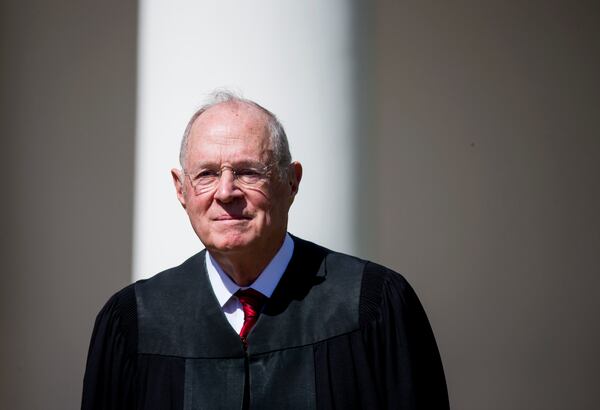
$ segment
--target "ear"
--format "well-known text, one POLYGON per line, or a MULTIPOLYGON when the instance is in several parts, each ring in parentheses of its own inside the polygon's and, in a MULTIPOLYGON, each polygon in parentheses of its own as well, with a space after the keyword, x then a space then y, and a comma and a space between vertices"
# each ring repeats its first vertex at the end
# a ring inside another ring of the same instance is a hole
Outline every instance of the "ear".
POLYGON ((291 198, 292 202, 298 192, 300 183, 302 176, 303 171, 302 166, 299 162, 295 161, 290 164, 288 176, 288 183, 290 187, 291 198))
POLYGON ((184 183, 185 185, 185 176, 182 170, 174 168, 171 171, 172 179, 176 190, 176 194, 179 201, 184 209, 186 209, 185 188, 184 183))

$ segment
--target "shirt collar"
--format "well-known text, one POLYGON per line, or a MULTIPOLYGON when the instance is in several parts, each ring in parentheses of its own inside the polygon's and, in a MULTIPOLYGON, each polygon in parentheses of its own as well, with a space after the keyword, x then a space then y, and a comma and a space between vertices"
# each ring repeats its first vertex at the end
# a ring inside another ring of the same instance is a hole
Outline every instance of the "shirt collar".
MULTIPOLYGON (((249 287, 260 292, 267 297, 271 297, 273 292, 286 269, 291 259, 294 248, 294 242, 287 232, 284 241, 281 247, 274 257, 256 279, 249 287)), ((222 308, 234 294, 240 289, 245 289, 248 287, 241 287, 234 282, 223 270, 207 250, 205 262, 209 279, 215 295, 222 308)))

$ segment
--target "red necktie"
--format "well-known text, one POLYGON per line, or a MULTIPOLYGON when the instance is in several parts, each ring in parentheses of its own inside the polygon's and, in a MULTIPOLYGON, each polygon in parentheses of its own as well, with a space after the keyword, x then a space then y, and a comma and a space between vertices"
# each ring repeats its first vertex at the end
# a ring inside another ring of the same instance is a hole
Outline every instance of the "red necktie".
POLYGON ((246 338, 252 328, 256 322, 260 313, 262 306, 267 298, 259 292, 251 288, 244 290, 239 290, 234 294, 239 300, 242 305, 244 313, 244 322, 240 333, 240 337, 246 349, 247 346, 247 342, 246 338))

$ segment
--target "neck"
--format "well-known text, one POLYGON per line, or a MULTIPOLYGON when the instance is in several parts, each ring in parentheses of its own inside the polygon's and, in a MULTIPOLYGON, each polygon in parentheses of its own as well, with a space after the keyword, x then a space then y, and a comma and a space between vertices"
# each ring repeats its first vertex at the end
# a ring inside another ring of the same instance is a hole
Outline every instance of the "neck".
POLYGON ((210 254, 217 262, 226 274, 238 285, 243 287, 250 286, 258 277, 275 256, 283 244, 285 237, 285 231, 280 239, 275 241, 270 241, 272 245, 267 245, 259 249, 254 248, 241 250, 222 252, 215 250, 210 250, 210 254))

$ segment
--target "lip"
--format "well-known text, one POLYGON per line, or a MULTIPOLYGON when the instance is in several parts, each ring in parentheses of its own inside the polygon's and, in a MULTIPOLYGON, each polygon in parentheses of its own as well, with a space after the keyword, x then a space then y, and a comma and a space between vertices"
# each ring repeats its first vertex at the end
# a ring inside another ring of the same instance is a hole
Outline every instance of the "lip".
POLYGON ((215 221, 240 221, 249 220, 252 218, 241 215, 221 215, 214 218, 212 219, 215 221))

